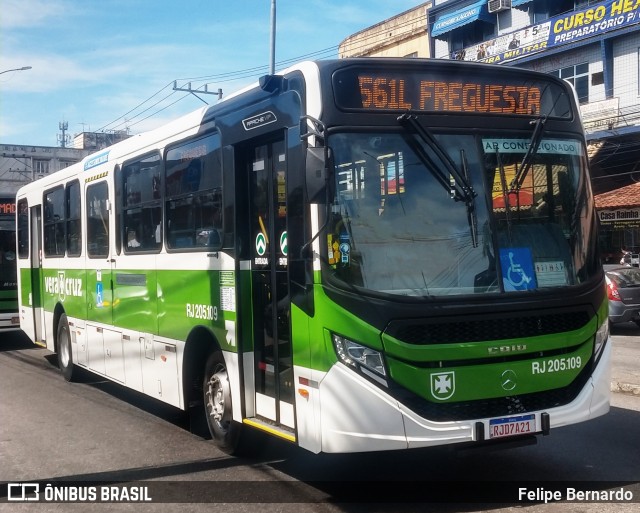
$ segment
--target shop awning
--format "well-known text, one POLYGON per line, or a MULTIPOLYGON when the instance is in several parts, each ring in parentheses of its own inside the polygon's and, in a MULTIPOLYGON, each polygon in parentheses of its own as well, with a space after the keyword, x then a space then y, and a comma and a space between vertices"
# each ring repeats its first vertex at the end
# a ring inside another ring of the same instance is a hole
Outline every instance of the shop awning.
POLYGON ((452 12, 445 13, 438 15, 430 33, 433 37, 437 37, 450 31, 461 27, 477 20, 481 20, 495 23, 495 17, 488 13, 487 4, 487 0, 482 0, 452 12))
POLYGON ((534 0, 512 0, 511 5, 512 7, 516 7, 524 5, 533 1, 534 0))

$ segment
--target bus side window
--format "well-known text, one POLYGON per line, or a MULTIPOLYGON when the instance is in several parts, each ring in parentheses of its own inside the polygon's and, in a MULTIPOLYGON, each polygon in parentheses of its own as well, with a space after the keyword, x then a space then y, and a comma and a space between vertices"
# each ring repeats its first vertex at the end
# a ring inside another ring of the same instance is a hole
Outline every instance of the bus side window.
POLYGON ((44 214, 44 254, 49 257, 64 256, 66 251, 65 228, 65 198, 64 188, 61 186, 45 192, 43 204, 44 214))
POLYGON ((160 180, 162 160, 158 154, 155 153, 141 159, 125 164, 120 175, 122 182, 122 198, 117 200, 122 202, 122 224, 124 231, 124 253, 159 251, 162 245, 160 180))
POLYGON ((222 176, 220 141, 220 135, 216 133, 185 142, 168 150, 166 158, 165 177, 165 206, 167 245, 169 249, 220 249, 223 244, 223 217, 222 176))
POLYGON ((65 191, 66 239, 67 255, 73 257, 81 256, 81 217, 80 194, 80 186, 77 180, 68 184, 65 191))
POLYGON ((108 187, 107 182, 101 182, 87 186, 87 255, 92 258, 108 257, 109 253, 109 221, 107 205, 108 199, 108 187))

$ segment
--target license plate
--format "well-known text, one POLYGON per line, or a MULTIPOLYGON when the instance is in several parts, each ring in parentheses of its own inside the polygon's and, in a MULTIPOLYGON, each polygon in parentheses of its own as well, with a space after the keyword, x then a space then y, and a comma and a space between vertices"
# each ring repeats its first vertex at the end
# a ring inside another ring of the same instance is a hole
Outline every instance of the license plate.
POLYGON ((536 430, 534 413, 529 415, 492 419, 490 421, 489 439, 492 439, 529 434, 534 433, 536 430))

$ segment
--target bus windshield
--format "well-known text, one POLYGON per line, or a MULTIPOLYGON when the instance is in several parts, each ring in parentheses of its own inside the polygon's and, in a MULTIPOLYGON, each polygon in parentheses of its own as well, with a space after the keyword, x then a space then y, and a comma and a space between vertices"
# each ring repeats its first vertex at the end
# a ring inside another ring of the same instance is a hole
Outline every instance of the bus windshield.
POLYGON ((412 296, 443 296, 484 293, 503 293, 569 286, 584 282, 592 272, 594 225, 590 209, 591 194, 586 175, 586 155, 580 140, 543 133, 535 142, 535 152, 528 151, 533 143, 530 133, 505 137, 504 132, 471 133, 435 132, 426 137, 409 130, 389 132, 348 132, 332 134, 327 140, 333 155, 335 174, 335 193, 323 251, 328 273, 323 273, 334 285, 379 293, 412 296))

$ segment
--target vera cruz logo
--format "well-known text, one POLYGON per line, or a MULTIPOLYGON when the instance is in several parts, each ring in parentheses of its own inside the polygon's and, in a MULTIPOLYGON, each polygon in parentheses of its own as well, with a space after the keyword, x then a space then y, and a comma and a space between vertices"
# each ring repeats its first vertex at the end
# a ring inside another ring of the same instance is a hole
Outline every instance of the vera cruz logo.
POLYGON ((455 392, 455 372, 453 371, 446 372, 434 373, 430 375, 431 393, 434 398, 438 400, 445 400, 451 398, 455 392))
POLYGON ((58 271, 57 276, 48 276, 44 278, 44 282, 45 292, 57 296, 63 302, 68 296, 81 297, 83 296, 83 286, 81 278, 72 278, 66 277, 64 269, 63 271, 58 271))

